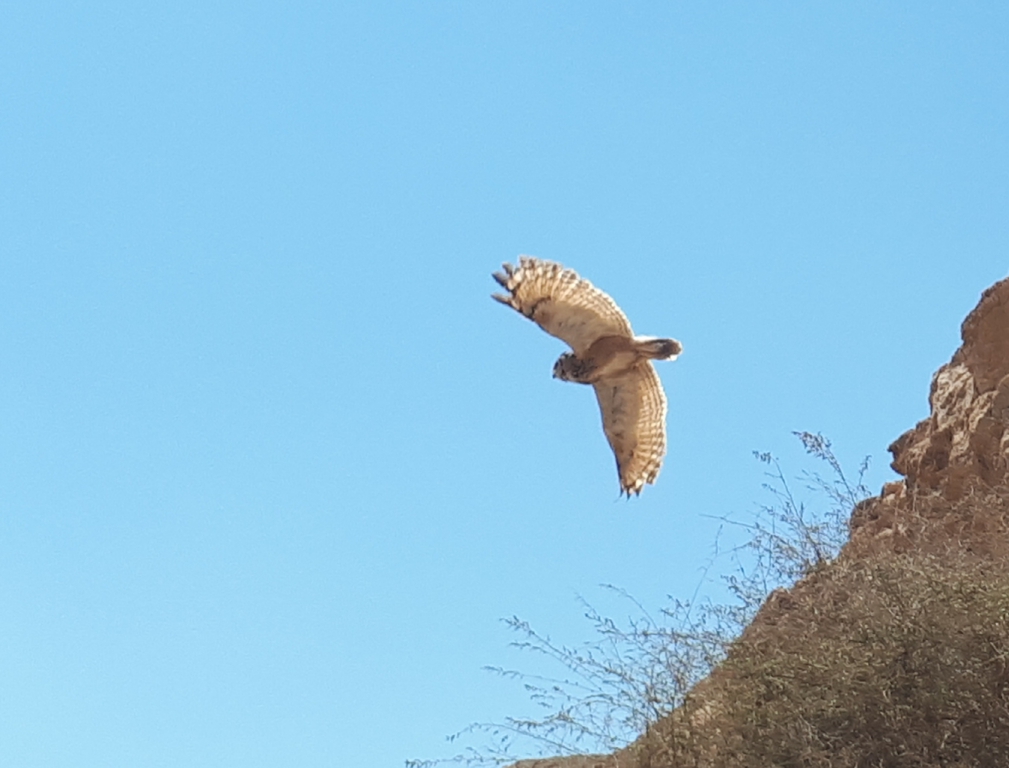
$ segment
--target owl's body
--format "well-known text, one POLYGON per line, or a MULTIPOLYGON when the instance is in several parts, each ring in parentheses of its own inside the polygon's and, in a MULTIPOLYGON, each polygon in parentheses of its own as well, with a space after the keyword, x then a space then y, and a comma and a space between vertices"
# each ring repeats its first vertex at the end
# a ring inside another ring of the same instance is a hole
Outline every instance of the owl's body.
POLYGON ((573 271, 553 262, 522 256, 517 267, 507 264, 494 277, 508 292, 507 296, 493 294, 494 298, 533 320, 545 330, 569 344, 574 352, 562 354, 553 367, 555 379, 593 385, 600 406, 604 430, 616 457, 622 493, 639 494, 645 483, 655 483, 665 452, 666 399, 656 372, 650 360, 673 359, 682 351, 682 345, 674 339, 635 336, 626 317, 612 299, 573 271))
POLYGON ((640 364, 642 360, 655 359, 669 359, 678 355, 681 348, 675 340, 646 337, 604 336, 594 341, 582 356, 565 352, 554 365, 554 377, 566 381, 589 384, 626 373, 640 364))

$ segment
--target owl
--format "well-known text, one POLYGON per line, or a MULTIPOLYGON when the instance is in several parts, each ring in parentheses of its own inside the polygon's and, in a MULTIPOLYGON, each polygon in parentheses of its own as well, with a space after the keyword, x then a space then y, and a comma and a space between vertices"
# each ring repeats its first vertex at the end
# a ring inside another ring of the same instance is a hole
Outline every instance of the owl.
POLYGON ((518 267, 504 263, 503 271, 492 275, 508 293, 491 296, 537 323, 543 330, 567 343, 573 351, 561 355, 554 365, 553 376, 563 381, 592 385, 599 403, 604 431, 615 456, 622 495, 639 494, 646 483, 653 484, 659 473, 666 448, 665 424, 667 404, 660 380, 651 360, 674 360, 682 351, 682 344, 675 339, 635 336, 626 316, 612 299, 573 271, 557 263, 520 255, 518 267))

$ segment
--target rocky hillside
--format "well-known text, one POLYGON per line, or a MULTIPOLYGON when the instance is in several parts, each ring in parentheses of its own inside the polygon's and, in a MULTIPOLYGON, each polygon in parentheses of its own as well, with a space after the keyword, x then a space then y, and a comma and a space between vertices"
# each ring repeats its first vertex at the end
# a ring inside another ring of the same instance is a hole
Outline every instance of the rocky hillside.
POLYGON ((934 375, 929 396, 931 415, 890 445, 893 469, 903 477, 853 509, 850 522, 851 537, 838 558, 790 588, 773 593, 719 668, 693 690, 685 705, 618 754, 523 761, 514 768, 697 768, 791 766, 824 768, 1009 766, 1009 278, 989 288, 962 325, 962 347, 934 375))

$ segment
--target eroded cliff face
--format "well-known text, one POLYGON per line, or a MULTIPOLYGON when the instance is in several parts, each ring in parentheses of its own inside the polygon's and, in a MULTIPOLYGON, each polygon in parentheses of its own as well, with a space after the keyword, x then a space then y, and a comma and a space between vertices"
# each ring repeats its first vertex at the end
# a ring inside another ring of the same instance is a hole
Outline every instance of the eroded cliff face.
MULTIPOLYGON (((774 708, 773 698, 752 697, 754 679, 761 688, 759 675, 742 684, 740 669, 757 668, 778 656, 788 668, 797 649, 833 643, 850 651, 861 647, 862 640, 844 646, 849 618, 862 603, 872 604, 881 585, 871 577, 874 572, 887 573, 888 564, 924 562, 927 568, 977 567, 990 574, 1009 572, 1009 282, 1008 278, 989 288, 962 325, 962 347, 933 376, 929 397, 930 415, 891 444, 892 467, 903 479, 885 485, 881 493, 858 504, 850 519, 851 538, 835 561, 786 590, 777 590, 769 597, 724 664, 692 691, 687 704, 630 746, 616 754, 523 761, 514 768, 665 768, 673 764, 703 768, 745 767, 774 764, 754 760, 746 740, 755 733, 752 712, 774 708), (749 719, 749 731, 739 725, 749 719), (683 747, 685 735, 692 743, 683 747)), ((843 754, 846 745, 837 742, 825 755, 830 765, 865 765, 864 752, 843 754)), ((984 720, 973 741, 988 739, 993 724, 984 720)), ((938 753, 936 759, 914 765, 954 764, 938 753)), ((801 703, 807 690, 815 694, 815 687, 796 690, 801 703)), ((861 730, 863 735, 877 721, 871 716, 861 730)), ((1001 667, 1009 692, 1009 664, 1001 667)), ((901 577, 896 577, 891 590, 902 590, 901 577)))
POLYGON ((853 513, 851 521, 852 538, 844 553, 844 557, 860 557, 879 550, 909 551, 917 547, 958 547, 1002 555, 1009 554, 1006 522, 1000 510, 992 509, 990 515, 978 514, 976 508, 969 516, 957 515, 958 503, 970 494, 985 493, 1009 483, 1009 278, 990 287, 962 325, 962 344, 950 361, 933 375, 929 398, 931 415, 892 443, 893 469, 905 479, 885 485, 880 495, 864 501, 853 513))

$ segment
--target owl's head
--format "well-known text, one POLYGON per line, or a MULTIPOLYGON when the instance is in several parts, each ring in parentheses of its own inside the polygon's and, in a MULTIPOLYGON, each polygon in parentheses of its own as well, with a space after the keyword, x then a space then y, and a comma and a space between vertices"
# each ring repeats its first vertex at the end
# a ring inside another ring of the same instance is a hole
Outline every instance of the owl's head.
POLYGON ((563 353, 557 360, 553 368, 553 377, 565 381, 578 381, 578 370, 580 366, 580 362, 573 353, 563 353))

